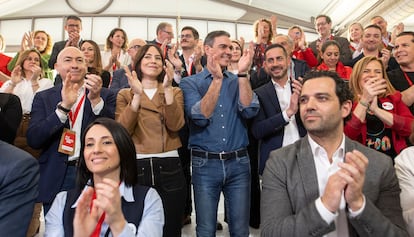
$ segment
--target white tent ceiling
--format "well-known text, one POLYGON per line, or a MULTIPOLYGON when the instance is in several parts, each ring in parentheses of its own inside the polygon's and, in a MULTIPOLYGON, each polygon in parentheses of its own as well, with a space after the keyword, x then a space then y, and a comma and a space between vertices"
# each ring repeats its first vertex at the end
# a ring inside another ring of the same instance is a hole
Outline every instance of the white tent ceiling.
POLYGON ((95 13, 111 15, 121 14, 176 17, 176 16, 199 19, 215 19, 238 22, 252 23, 257 19, 275 14, 279 20, 279 27, 286 28, 295 24, 300 25, 309 31, 313 32, 313 24, 312 19, 319 14, 326 14, 331 16, 335 30, 342 34, 351 22, 358 21, 365 25, 369 23, 369 19, 375 15, 382 15, 388 22, 389 31, 397 22, 403 22, 406 26, 406 30, 414 30, 414 0, 408 0, 308 0, 192 0, 92 0, 88 1, 82 0, 0 0, 0 20, 13 18, 33 16, 59 16, 76 13, 70 6, 85 13, 95 13))

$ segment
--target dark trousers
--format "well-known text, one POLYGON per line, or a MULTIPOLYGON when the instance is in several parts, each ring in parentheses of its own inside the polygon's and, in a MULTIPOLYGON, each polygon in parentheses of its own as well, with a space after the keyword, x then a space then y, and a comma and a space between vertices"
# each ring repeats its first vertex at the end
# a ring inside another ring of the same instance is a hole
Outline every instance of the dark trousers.
POLYGON ((184 211, 186 194, 186 184, 180 160, 178 157, 164 157, 162 158, 151 158, 137 159, 138 175, 138 183, 142 185, 153 187, 157 191, 161 198, 163 203, 165 222, 163 230, 163 237, 177 237, 181 236, 182 219, 184 211))
POLYGON ((180 131, 179 134, 182 145, 178 150, 179 155, 183 170, 186 183, 186 190, 187 188, 184 213, 184 217, 189 216, 191 215, 192 211, 192 206, 191 185, 191 156, 190 149, 188 149, 189 129, 186 123, 180 131))

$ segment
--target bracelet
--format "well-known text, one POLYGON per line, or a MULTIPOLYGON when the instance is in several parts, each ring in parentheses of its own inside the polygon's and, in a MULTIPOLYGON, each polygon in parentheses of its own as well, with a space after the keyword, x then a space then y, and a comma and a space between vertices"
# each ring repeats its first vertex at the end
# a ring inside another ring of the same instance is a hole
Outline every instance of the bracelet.
POLYGON ((67 114, 68 113, 72 110, 70 109, 68 109, 62 106, 61 103, 63 102, 59 102, 57 105, 57 109, 62 111, 63 112, 67 114))
POLYGON ((248 76, 248 74, 246 73, 241 73, 237 74, 237 77, 240 77, 238 78, 242 77, 247 78, 248 76))
POLYGON ((369 109, 370 105, 368 103, 362 102, 360 99, 359 104, 360 104, 368 109, 369 109))

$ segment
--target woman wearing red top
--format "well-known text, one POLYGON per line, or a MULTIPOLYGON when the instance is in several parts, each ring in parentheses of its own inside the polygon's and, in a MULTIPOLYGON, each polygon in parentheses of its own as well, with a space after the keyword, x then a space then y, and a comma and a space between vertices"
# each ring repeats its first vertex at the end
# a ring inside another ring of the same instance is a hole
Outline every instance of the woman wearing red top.
POLYGON ((349 83, 350 87, 354 94, 354 100, 352 118, 345 124, 344 132, 348 137, 376 150, 386 154, 393 158, 400 153, 401 150, 407 147, 406 140, 410 134, 411 130, 411 126, 414 118, 407 106, 401 101, 401 93, 395 90, 390 83, 381 60, 374 57, 364 57, 356 63, 349 83))
POLYGON ((5 48, 5 44, 4 39, 2 35, 0 35, 0 88, 4 82, 10 79, 11 72, 7 69, 7 65, 11 60, 12 58, 2 53, 5 48))
POLYGON ((295 44, 294 49, 292 53, 292 55, 294 58, 306 61, 309 67, 312 68, 316 67, 318 65, 318 61, 313 53, 312 49, 308 47, 307 46, 304 32, 301 27, 300 27, 296 25, 289 28, 288 33, 289 37, 293 40, 295 44))
POLYGON ((317 68, 317 70, 332 71, 336 72, 340 77, 348 81, 352 72, 352 68, 347 66, 345 66, 339 61, 340 53, 340 47, 338 43, 336 41, 332 40, 328 40, 322 45, 321 52, 321 56, 322 62, 317 68))

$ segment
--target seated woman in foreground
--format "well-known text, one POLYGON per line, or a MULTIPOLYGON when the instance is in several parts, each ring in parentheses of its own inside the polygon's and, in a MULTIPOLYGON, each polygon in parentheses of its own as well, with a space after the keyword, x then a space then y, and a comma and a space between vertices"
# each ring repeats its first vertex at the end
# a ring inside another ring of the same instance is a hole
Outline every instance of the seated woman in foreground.
POLYGON ((56 197, 45 219, 46 225, 44 236, 127 236, 158 237, 162 236, 164 221, 164 216, 161 198, 153 188, 137 185, 137 172, 135 147, 126 130, 118 123, 111 119, 105 118, 98 118, 86 128, 82 139, 80 163, 78 164, 77 183, 75 190, 61 192, 56 197))

